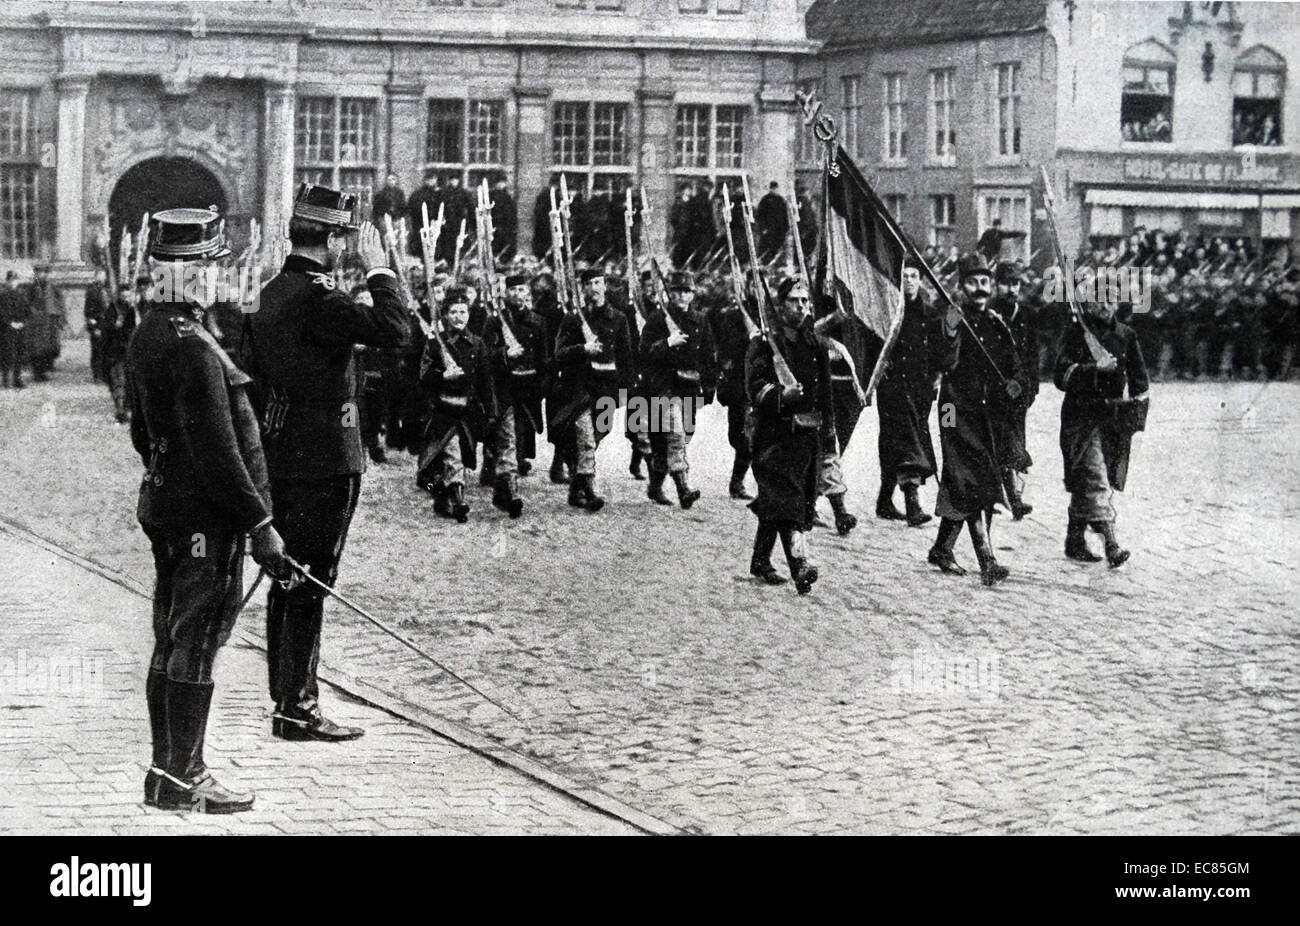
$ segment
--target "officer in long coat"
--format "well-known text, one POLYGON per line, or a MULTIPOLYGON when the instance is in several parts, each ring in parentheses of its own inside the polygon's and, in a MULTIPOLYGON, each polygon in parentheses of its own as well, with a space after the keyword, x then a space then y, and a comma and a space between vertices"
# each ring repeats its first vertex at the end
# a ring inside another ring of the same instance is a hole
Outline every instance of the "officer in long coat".
MULTIPOLYGON (((292 249, 280 273, 262 288, 259 311, 247 316, 240 355, 258 387, 277 527, 283 535, 288 554, 326 586, 333 586, 349 526, 358 500, 364 463, 355 344, 396 349, 409 337, 407 314, 377 230, 369 222, 361 227, 357 249, 374 305, 365 306, 335 287, 330 271, 342 254, 347 235, 358 230, 353 221, 356 197, 304 182, 297 193, 288 233, 292 249)), ((311 581, 291 591, 272 587, 267 602, 267 633, 270 691, 275 703, 272 732, 282 739, 338 741, 359 738, 363 730, 336 725, 319 710, 317 675, 324 592, 311 581)))
MULTIPOLYGON (((205 734, 214 687, 211 670, 218 650, 228 639, 239 609, 245 536, 251 537, 254 560, 282 579, 292 574, 272 518, 267 471, 255 416, 248 395, 250 380, 220 347, 205 327, 206 298, 188 302, 179 286, 158 292, 129 346, 133 444, 147 470, 139 492, 138 518, 151 543, 156 575, 153 609, 154 647, 145 688, 153 743, 152 765, 145 778, 144 803, 161 809, 224 813, 250 809, 254 798, 222 788, 207 770, 204 758, 205 734)), ((163 273, 229 257, 217 214, 199 208, 159 211, 152 219, 151 256, 163 273)))

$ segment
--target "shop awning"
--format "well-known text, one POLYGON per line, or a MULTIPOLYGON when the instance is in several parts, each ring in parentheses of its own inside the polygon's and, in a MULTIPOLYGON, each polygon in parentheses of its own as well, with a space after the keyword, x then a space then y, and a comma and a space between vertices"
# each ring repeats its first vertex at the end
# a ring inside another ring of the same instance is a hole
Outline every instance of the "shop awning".
MULTIPOLYGON (((1262 202, 1258 194, 1244 193, 1166 191, 1094 188, 1086 191, 1085 202, 1093 205, 1204 209, 1259 209, 1262 202)), ((1300 195, 1292 196, 1265 196, 1265 208, 1285 208, 1268 204, 1270 199, 1294 199, 1300 206, 1300 195)))

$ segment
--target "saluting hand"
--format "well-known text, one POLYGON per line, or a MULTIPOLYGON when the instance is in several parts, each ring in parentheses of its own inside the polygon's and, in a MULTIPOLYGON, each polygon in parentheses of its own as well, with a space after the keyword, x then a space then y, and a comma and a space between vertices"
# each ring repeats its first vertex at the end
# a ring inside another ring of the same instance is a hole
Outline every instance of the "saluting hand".
POLYGON ((357 250, 360 258, 367 273, 376 268, 387 266, 386 253, 378 229, 370 222, 363 222, 360 228, 357 250))

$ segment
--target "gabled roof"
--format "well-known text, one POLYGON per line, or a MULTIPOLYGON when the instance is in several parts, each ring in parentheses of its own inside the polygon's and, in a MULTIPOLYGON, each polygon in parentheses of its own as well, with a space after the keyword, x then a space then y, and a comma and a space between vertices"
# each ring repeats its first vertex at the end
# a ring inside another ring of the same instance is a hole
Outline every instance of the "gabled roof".
POLYGON ((1047 0, 816 0, 805 15, 807 38, 823 41, 827 49, 856 46, 918 44, 938 41, 1037 31, 1046 27, 1047 0))

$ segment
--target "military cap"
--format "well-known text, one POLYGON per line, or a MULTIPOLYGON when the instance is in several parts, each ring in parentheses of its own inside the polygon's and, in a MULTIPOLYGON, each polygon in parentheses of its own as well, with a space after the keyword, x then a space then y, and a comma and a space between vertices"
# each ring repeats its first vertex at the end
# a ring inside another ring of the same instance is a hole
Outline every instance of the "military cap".
POLYGON ((779 300, 784 301, 795 287, 800 285, 804 285, 803 279, 797 276, 784 279, 779 286, 777 295, 779 300))
POLYGON ((465 288, 460 286, 454 286, 447 290, 443 300, 442 307, 445 310, 456 304, 469 304, 468 294, 465 288))
POLYGON ((962 257, 958 263, 958 271, 960 279, 975 275, 992 275, 987 261, 983 255, 977 252, 972 252, 962 257))
POLYGON ((1003 262, 998 264, 996 271, 996 282, 1000 284, 1009 284, 1022 282, 1022 273, 1020 267, 1014 262, 1003 262))
POLYGON ((293 207, 292 217, 317 223, 329 227, 356 231, 358 227, 355 223, 356 196, 318 185, 304 182, 299 186, 293 207))
POLYGON ((693 274, 686 271, 677 271, 671 274, 668 287, 669 291, 693 291, 695 284, 693 274))
POLYGON ((506 288, 515 288, 513 287, 528 285, 530 282, 528 275, 520 273, 507 275, 505 278, 505 284, 506 288))
POLYGON ((225 258, 231 254, 224 232, 224 221, 215 209, 176 208, 155 213, 150 220, 150 255, 153 259, 163 261, 206 260, 225 258))
POLYGON ((582 271, 581 276, 581 282, 586 283, 599 278, 604 278, 605 274, 603 269, 594 265, 582 271))

